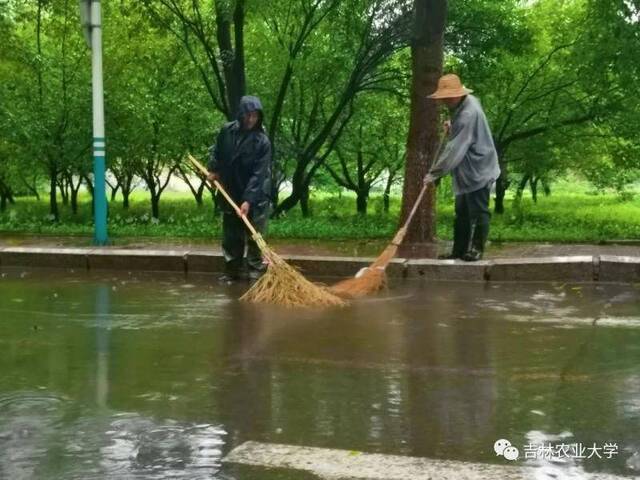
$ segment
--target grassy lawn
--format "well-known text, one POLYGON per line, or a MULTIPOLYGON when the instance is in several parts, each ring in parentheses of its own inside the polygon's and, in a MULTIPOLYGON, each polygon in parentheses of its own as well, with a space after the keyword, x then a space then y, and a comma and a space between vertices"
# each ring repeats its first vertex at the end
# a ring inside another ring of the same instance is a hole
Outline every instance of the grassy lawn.
MULTIPOLYGON (((640 240, 640 194, 625 200, 614 194, 597 195, 589 192, 587 186, 577 183, 558 183, 550 197, 541 196, 535 204, 528 194, 519 202, 507 197, 506 214, 493 216, 491 239, 500 242, 597 242, 605 240, 640 240)), ((311 200, 312 217, 303 219, 298 208, 281 218, 272 220, 269 227, 269 237, 283 239, 388 239, 396 229, 400 200, 397 196, 392 198, 390 214, 382 213, 382 197, 372 196, 367 216, 355 215, 355 199, 348 195, 337 196, 318 192, 311 200)), ((110 204, 109 230, 112 237, 212 238, 220 235, 221 221, 214 213, 210 200, 206 201, 205 206, 198 208, 190 194, 168 193, 162 198, 159 221, 150 218, 150 208, 146 192, 137 192, 132 196, 130 209, 124 211, 119 200, 110 204)), ((61 205, 61 221, 54 223, 48 216, 48 204, 44 196, 39 202, 31 198, 19 198, 0 215, 0 232, 63 235, 92 233, 90 198, 86 196, 81 198, 78 215, 72 215, 69 207, 61 205)), ((452 198, 444 192, 439 193, 438 212, 438 237, 450 240, 452 233, 453 209, 452 198)))

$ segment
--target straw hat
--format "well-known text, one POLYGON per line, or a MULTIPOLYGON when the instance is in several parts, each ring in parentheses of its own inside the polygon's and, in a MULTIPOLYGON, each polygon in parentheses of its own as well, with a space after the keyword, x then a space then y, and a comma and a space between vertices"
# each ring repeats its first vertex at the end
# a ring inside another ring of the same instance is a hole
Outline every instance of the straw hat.
POLYGON ((467 89, 463 86, 459 77, 454 74, 448 74, 441 77, 438 82, 437 90, 432 94, 428 96, 428 98, 435 99, 452 98, 461 97, 473 92, 473 90, 467 89))

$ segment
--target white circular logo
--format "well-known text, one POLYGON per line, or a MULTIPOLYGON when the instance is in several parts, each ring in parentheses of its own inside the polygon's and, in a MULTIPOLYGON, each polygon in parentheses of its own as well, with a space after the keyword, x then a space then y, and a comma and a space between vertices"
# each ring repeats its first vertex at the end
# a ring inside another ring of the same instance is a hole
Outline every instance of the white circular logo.
POLYGON ((513 446, 508 446, 510 447, 505 448, 503 454, 504 458, 510 461, 512 461, 516 460, 519 456, 519 452, 517 448, 513 446))
POLYGON ((502 456, 506 448, 511 446, 511 444, 508 440, 504 439, 498 439, 494 444, 494 452, 495 450, 497 456, 502 456))

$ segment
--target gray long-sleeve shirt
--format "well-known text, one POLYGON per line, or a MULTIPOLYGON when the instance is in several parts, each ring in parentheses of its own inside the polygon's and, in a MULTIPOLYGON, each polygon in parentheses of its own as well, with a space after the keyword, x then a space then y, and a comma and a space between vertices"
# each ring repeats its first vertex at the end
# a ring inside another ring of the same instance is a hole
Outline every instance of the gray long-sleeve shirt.
POLYGON ((456 196, 478 190, 496 181, 500 174, 497 154, 488 122, 478 99, 469 94, 457 108, 453 114, 449 135, 446 145, 430 171, 436 179, 452 172, 453 190, 456 196))

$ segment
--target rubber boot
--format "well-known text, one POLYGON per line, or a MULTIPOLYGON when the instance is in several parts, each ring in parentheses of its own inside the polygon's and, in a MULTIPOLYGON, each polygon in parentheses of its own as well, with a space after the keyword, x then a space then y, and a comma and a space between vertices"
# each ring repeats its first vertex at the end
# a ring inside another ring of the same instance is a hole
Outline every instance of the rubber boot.
POLYGON ((454 240, 451 254, 442 258, 449 259, 461 259, 464 255, 467 252, 471 234, 469 225, 466 219, 462 218, 456 217, 454 224, 454 240))
POLYGON ((488 237, 489 229, 489 223, 477 223, 472 228, 472 236, 469 249, 462 258, 466 261, 477 261, 482 259, 483 257, 485 245, 488 237))

